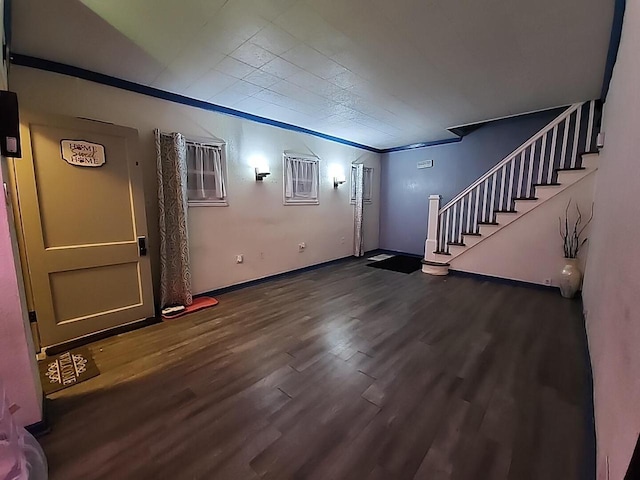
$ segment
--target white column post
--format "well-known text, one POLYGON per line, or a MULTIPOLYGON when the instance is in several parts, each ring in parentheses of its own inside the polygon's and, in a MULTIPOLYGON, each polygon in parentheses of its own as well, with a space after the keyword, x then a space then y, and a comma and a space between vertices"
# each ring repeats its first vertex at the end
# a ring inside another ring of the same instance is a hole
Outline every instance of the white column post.
POLYGON ((435 256, 434 252, 437 250, 438 236, 438 225, 439 223, 438 218, 440 206, 440 195, 430 195, 429 200, 428 230, 425 245, 425 254, 424 259, 428 261, 435 261, 435 256))

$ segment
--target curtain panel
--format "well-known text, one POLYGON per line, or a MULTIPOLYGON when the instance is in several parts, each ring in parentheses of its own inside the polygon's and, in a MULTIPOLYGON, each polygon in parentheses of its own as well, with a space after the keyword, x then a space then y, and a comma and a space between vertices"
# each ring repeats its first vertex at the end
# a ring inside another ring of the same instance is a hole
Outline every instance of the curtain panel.
POLYGON ((155 129, 155 137, 157 164, 159 216, 161 278, 161 308, 171 305, 190 305, 192 301, 187 219, 188 203, 187 188, 186 142, 183 135, 178 133, 164 134, 155 129))

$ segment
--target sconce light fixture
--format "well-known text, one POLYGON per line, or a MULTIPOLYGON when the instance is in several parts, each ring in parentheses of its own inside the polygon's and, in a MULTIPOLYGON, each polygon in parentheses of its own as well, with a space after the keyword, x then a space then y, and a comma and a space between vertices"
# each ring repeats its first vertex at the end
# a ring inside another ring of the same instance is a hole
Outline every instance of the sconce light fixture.
POLYGON ((346 179, 343 167, 339 164, 336 163, 329 166, 329 175, 332 179, 334 188, 338 188, 339 185, 345 183, 346 179))
POLYGON ((265 170, 258 167, 256 167, 255 170, 255 175, 256 181, 262 181, 266 176, 270 175, 270 172, 265 170))
POLYGON ((256 181, 263 181, 264 178, 270 175, 270 171, 268 163, 265 157, 257 154, 252 156, 249 160, 250 165, 254 167, 255 171, 255 177, 256 181))
POLYGON ((340 175, 342 176, 334 176, 333 180, 334 188, 338 188, 338 186, 346 182, 344 175, 340 175))

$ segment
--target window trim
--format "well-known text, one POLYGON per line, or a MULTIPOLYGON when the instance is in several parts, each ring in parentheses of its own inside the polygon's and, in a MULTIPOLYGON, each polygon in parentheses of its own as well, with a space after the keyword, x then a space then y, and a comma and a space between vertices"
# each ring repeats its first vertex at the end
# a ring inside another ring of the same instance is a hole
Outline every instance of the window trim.
POLYGON ((286 151, 283 154, 283 158, 282 165, 283 169, 282 173, 283 187, 282 191, 283 193, 283 206, 308 205, 319 205, 320 201, 321 173, 320 175, 320 158, 314 155, 297 153, 298 152, 286 151), (290 199, 286 197, 286 168, 287 158, 291 158, 311 161, 316 163, 317 167, 317 195, 316 199, 290 199))
POLYGON ((227 150, 227 143, 219 139, 212 138, 192 137, 185 137, 185 143, 187 147, 190 144, 197 144, 205 146, 216 147, 220 148, 221 152, 222 176, 227 193, 223 199, 212 199, 200 200, 188 199, 187 202, 188 207, 225 207, 229 206, 228 199, 228 185, 227 150))
MULTIPOLYGON (((373 181, 375 169, 376 168, 372 167, 364 166, 364 170, 371 170, 371 187, 370 185, 371 198, 367 199, 362 199, 364 204, 373 204, 373 181)), ((349 188, 350 200, 350 205, 355 205, 355 198, 350 196, 353 192, 353 171, 356 165, 352 164, 351 167, 350 184, 349 188)))

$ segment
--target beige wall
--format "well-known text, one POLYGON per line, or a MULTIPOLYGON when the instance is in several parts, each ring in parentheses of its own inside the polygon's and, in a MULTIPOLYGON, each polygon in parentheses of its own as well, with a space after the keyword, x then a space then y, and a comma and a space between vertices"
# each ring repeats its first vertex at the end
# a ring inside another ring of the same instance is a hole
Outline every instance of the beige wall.
POLYGON ((623 478, 640 430, 640 154, 638 144, 638 130, 640 123, 640 56, 637 49, 640 44, 640 1, 627 2, 621 44, 609 93, 605 105, 602 131, 606 134, 604 147, 601 152, 595 197, 595 215, 591 238, 591 251, 587 267, 583 296, 588 336, 594 376, 598 479, 619 480, 623 478), (608 457, 609 477, 605 476, 608 457))
POLYGON ((349 204, 349 182, 334 190, 329 171, 331 165, 339 164, 349 179, 350 163, 358 161, 374 167, 374 203, 365 206, 365 249, 372 250, 378 248, 379 190, 380 169, 379 155, 315 137, 149 97, 65 76, 23 67, 13 67, 10 76, 10 88, 18 93, 21 107, 47 112, 94 119, 136 128, 140 136, 150 243, 153 252, 154 278, 158 279, 156 181, 153 130, 178 131, 188 136, 221 138, 227 142, 229 207, 192 207, 189 211, 189 227, 194 291, 198 293, 351 255, 353 250, 353 206, 349 204), (283 206, 282 155, 284 150, 316 154, 321 160, 320 206, 283 206), (272 174, 262 183, 256 183, 250 159, 255 154, 267 157, 272 174), (234 262, 237 254, 244 254, 245 262, 239 265, 234 262), (299 254, 297 245, 306 242, 307 250, 299 254))

